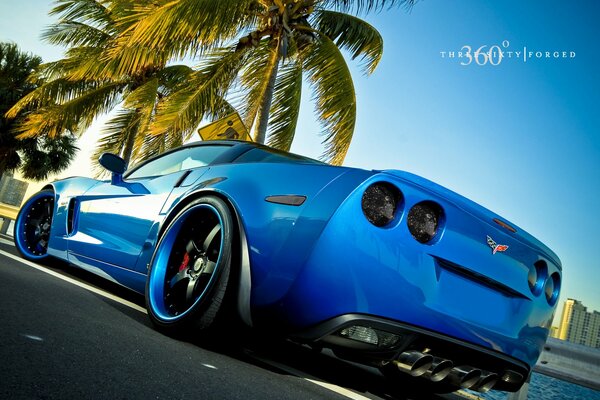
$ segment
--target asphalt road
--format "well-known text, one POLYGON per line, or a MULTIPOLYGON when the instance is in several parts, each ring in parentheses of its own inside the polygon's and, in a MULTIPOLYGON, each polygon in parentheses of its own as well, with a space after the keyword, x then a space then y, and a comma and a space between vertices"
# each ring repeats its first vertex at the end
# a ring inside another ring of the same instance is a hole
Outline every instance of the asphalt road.
MULTIPOLYGON (((244 331, 230 343, 200 343, 177 340, 163 335, 153 329, 143 309, 143 297, 85 272, 58 262, 39 270, 13 256, 17 253, 4 237, 0 237, 0 399, 303 399, 407 399, 396 387, 392 387, 375 371, 360 367, 285 341, 274 341, 248 337, 244 331)), ((452 400, 458 396, 444 396, 452 400)))

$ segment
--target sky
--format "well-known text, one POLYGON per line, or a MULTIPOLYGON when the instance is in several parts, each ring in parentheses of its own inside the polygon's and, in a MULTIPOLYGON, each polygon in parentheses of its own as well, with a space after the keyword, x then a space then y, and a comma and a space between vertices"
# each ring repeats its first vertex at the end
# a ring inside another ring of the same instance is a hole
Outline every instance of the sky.
MULTIPOLYGON (((376 72, 368 78, 362 75, 355 61, 348 61, 353 73, 358 107, 357 123, 353 140, 344 165, 369 169, 401 169, 426 177, 483 205, 534 235, 558 254, 563 264, 563 281, 560 305, 568 298, 580 299, 588 308, 600 311, 600 259, 595 252, 599 241, 600 213, 596 210, 600 202, 600 76, 597 72, 600 64, 600 1, 582 0, 567 3, 561 0, 506 0, 502 2, 463 0, 421 0, 411 10, 393 9, 365 16, 366 20, 379 30, 384 39, 384 56, 376 72), (476 60, 457 56, 469 46, 473 52, 482 46, 504 50, 504 58, 492 57, 493 66, 481 56, 476 60)), ((38 0, 0 1, 0 41, 10 41, 48 61, 61 58, 62 49, 40 42, 40 33, 54 20, 46 15, 52 2, 38 0)), ((309 88, 305 84, 300 121, 292 151, 318 158, 323 151, 319 127, 314 117, 309 88)), ((80 140, 81 155, 65 175, 78 175, 89 169, 89 156, 101 125, 101 118, 80 140)))

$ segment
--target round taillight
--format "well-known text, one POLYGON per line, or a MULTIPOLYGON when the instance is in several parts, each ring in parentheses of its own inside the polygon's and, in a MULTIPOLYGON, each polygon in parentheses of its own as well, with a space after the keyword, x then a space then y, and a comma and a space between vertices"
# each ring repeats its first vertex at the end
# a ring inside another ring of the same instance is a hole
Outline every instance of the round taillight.
POLYGON ((378 227, 384 227, 392 222, 395 218, 398 212, 398 208, 402 201, 402 194, 396 187, 386 182, 378 182, 369 186, 363 194, 361 203, 363 213, 369 222, 378 227))
POLYGON ((442 208, 436 203, 429 201, 424 201, 412 207, 408 214, 407 224, 410 232, 415 239, 421 243, 428 243, 436 236, 443 214, 442 208))
POLYGON ((559 295, 560 289, 560 276, 558 272, 553 272, 550 276, 546 281, 544 288, 545 295, 549 305, 555 305, 559 295))
POLYGON ((528 276, 528 282, 530 289, 534 295, 538 296, 542 291, 548 275, 548 271, 546 261, 540 260, 533 264, 535 265, 530 266, 528 276))

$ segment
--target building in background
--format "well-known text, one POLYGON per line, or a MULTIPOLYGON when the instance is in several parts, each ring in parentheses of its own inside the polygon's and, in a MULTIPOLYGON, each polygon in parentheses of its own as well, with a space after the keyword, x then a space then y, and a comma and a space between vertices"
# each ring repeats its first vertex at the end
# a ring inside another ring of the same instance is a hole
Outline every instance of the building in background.
POLYGON ((580 301, 573 299, 567 299, 564 305, 558 333, 558 338, 563 340, 596 348, 600 348, 600 312, 596 311, 587 311, 587 309, 580 301))
POLYGON ((24 181, 13 178, 12 174, 5 172, 2 176, 0 180, 0 202, 11 206, 20 207, 28 187, 28 183, 24 181))
POLYGON ((27 191, 29 185, 27 182, 13 178, 11 174, 5 172, 0 179, 0 233, 6 234, 12 231, 17 213, 27 191))

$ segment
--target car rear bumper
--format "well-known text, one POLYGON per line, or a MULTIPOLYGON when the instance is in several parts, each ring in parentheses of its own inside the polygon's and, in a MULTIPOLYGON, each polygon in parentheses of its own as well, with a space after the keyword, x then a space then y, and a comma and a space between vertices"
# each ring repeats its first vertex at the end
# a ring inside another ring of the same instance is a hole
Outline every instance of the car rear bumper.
POLYGON ((337 356, 377 367, 382 367, 391 361, 397 359, 402 352, 409 350, 423 351, 432 356, 451 361, 453 366, 468 366, 481 370, 484 374, 495 373, 499 378, 493 389, 508 391, 517 391, 528 378, 531 368, 525 363, 497 351, 448 336, 411 325, 363 314, 346 314, 331 319, 291 335, 296 341, 314 346, 320 346, 332 348, 337 356), (374 336, 385 337, 387 343, 367 343, 364 339, 358 340, 343 334, 354 327, 372 330, 374 336), (393 336, 398 338, 394 341, 388 339, 393 336))
MULTIPOLYGON (((332 218, 321 235, 293 286, 277 305, 278 317, 286 320, 293 329, 302 330, 348 314, 369 315, 442 335, 522 362, 531 368, 536 362, 547 337, 555 306, 548 303, 543 293, 533 294, 528 285, 528 266, 543 257, 534 247, 523 243, 493 225, 487 224, 441 196, 409 185, 393 177, 382 174, 371 178, 349 196, 332 218), (361 212, 361 198, 366 186, 377 180, 385 180, 399 187, 404 197, 403 210, 390 226, 382 228, 370 224, 361 212), (406 209, 423 200, 436 201, 445 210, 445 226, 433 244, 422 244, 413 239, 406 225, 406 209), (493 255, 485 240, 486 233, 510 245, 511 252, 493 255)), ((559 273, 552 260, 546 259, 551 272, 559 273)))

